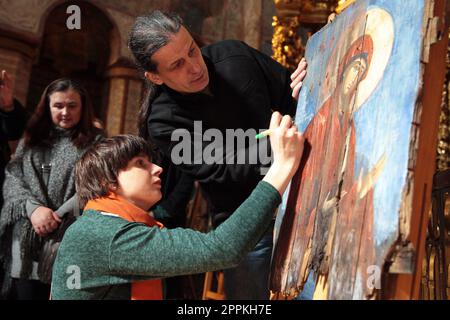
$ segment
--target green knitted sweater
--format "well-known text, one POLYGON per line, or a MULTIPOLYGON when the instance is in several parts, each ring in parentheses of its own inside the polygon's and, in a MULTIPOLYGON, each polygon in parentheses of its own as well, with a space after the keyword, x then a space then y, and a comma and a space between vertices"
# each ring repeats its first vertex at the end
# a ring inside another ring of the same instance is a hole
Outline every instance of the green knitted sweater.
POLYGON ((131 282, 173 276, 200 273, 228 268, 237 265, 256 244, 268 227, 273 217, 273 213, 281 201, 280 193, 269 183, 261 181, 246 201, 223 223, 216 229, 208 233, 202 233, 189 229, 160 229, 156 227, 149 227, 141 223, 129 222, 121 218, 102 214, 96 211, 88 210, 66 231, 54 264, 52 286, 52 299, 130 299, 131 282))

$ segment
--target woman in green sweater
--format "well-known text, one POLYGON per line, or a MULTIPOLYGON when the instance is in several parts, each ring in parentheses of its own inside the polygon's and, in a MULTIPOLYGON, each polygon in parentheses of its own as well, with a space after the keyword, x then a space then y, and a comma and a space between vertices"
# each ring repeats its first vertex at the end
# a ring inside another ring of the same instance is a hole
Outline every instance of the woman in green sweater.
POLYGON ((303 137, 292 123, 292 118, 274 112, 270 125, 270 139, 274 161, 266 175, 246 201, 218 228, 208 233, 202 233, 188 229, 165 229, 157 220, 148 214, 148 210, 161 198, 160 181, 161 168, 151 163, 151 148, 142 138, 126 135, 105 139, 95 144, 85 153, 76 166, 76 185, 79 198, 84 207, 84 214, 66 232, 58 252, 53 271, 52 299, 163 299, 161 278, 219 270, 237 265, 247 252, 253 248, 267 228, 290 180, 297 169, 303 150, 303 137))

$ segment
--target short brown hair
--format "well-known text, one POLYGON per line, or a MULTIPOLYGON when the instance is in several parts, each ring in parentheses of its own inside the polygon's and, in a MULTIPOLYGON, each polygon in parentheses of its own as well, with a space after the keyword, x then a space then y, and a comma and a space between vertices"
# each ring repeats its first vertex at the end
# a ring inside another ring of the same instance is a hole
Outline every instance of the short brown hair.
POLYGON ((88 201, 94 199, 105 196, 110 192, 110 187, 118 185, 117 177, 120 170, 126 168, 130 160, 137 156, 142 155, 148 156, 151 162, 153 153, 152 147, 147 141, 140 137, 132 135, 119 135, 108 138, 103 138, 91 146, 77 162, 75 170, 75 183, 77 192, 81 207, 84 207, 88 201))

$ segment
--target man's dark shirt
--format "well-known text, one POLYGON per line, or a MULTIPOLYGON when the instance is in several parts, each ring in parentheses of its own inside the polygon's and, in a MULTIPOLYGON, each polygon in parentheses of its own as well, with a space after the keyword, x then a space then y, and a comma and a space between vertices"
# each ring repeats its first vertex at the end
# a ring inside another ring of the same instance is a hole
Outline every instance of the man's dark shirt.
MULTIPOLYGON (((194 121, 202 121, 202 131, 212 128, 221 130, 225 144, 225 129, 268 129, 272 112, 276 111, 294 116, 297 102, 291 97, 290 74, 286 69, 269 57, 250 47, 243 42, 230 40, 220 42, 201 49, 209 72, 209 93, 181 94, 163 85, 159 87, 157 95, 151 106, 151 111, 148 121, 149 134, 158 146, 170 157, 172 149, 180 141, 171 141, 172 132, 176 129, 187 129, 191 134, 194 130, 194 121)), ((181 169, 199 180, 213 215, 218 214, 216 224, 222 221, 246 199, 263 176, 260 171, 260 164, 204 164, 180 164, 181 169)), ((247 145, 246 153, 257 152, 254 146, 247 145)), ((203 145, 203 149, 212 142, 206 141, 203 145)))

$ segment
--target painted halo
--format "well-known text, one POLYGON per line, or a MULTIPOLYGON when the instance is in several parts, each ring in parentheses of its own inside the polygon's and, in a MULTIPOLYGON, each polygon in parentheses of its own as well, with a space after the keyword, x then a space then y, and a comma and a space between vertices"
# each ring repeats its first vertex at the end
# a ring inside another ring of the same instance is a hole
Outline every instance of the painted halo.
POLYGON ((354 110, 357 110, 368 98, 375 89, 382 77, 391 55, 394 38, 394 26, 392 17, 386 10, 376 7, 372 7, 366 13, 354 18, 355 22, 348 27, 349 33, 343 35, 338 39, 327 63, 326 78, 323 84, 321 102, 318 106, 320 107, 333 93, 337 89, 338 73, 342 57, 349 49, 350 45, 364 34, 368 34, 372 38, 373 50, 370 64, 365 77, 359 83, 357 89, 354 110), (364 26, 364 30, 357 26, 364 26))
POLYGON ((373 41, 373 53, 370 65, 365 78, 359 83, 356 96, 355 106, 355 110, 359 108, 368 98, 375 89, 383 76, 386 67, 390 58, 392 50, 394 38, 394 26, 392 17, 387 11, 379 8, 372 8, 367 11, 367 19, 366 23, 365 34, 370 35, 373 41))

